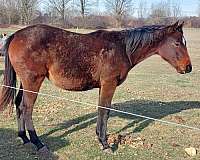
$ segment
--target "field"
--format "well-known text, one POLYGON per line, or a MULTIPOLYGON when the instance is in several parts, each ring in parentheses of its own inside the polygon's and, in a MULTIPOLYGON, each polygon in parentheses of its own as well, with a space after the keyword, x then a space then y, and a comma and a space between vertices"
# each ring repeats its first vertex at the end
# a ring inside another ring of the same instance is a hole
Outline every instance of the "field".
MULTIPOLYGON (((111 134, 129 135, 133 137, 139 137, 146 140, 144 142, 149 146, 136 146, 125 144, 119 145, 115 147, 114 154, 110 155, 102 152, 99 147, 95 133, 96 119, 96 106, 84 105, 46 96, 39 95, 34 110, 34 122, 36 129, 42 140, 50 149, 52 153, 52 159, 73 160, 81 159, 86 160, 100 159, 105 160, 122 160, 120 159, 129 160, 196 160, 200 159, 200 131, 193 130, 176 126, 161 123, 136 117, 112 112, 108 124, 108 132, 111 134), (184 149, 188 147, 193 147, 197 149, 197 155, 192 157, 186 154, 184 149)), ((159 57, 155 56, 151 57, 132 69, 127 79, 117 90, 113 99, 113 107, 125 111, 182 124, 200 128, 200 37, 200 30, 196 29, 185 29, 185 36, 187 40, 188 49, 190 54, 193 65, 193 72, 189 74, 183 75, 178 74, 173 68, 159 57)), ((0 114, 0 160, 32 160, 39 159, 36 149, 30 146, 24 147, 21 142, 17 137, 17 128, 15 114, 11 116, 7 116, 8 110, 0 114)), ((67 99, 96 104, 98 99, 98 89, 85 92, 70 92, 59 89, 46 80, 39 92, 63 97, 67 99)), ((1 67, 3 70, 3 63, 1 67)))

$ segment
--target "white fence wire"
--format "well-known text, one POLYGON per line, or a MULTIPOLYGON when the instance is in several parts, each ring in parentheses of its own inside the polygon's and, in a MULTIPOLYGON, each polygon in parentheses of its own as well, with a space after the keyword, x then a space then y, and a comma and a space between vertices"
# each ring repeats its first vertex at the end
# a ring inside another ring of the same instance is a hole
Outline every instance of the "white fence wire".
POLYGON ((22 90, 23 92, 27 92, 40 95, 54 98, 67 101, 80 104, 89 106, 93 106, 99 108, 108 110, 122 114, 124 114, 145 119, 148 120, 156 121, 167 125, 173 125, 173 126, 185 128, 200 132, 200 128, 195 127, 187 125, 177 123, 169 121, 158 119, 151 117, 146 116, 137 114, 136 113, 132 113, 120 110, 97 105, 91 103, 83 102, 77 100, 73 100, 62 97, 55 95, 53 95, 45 93, 37 92, 14 87, 5 85, 0 85, 3 87, 4 87, 16 90, 22 90))

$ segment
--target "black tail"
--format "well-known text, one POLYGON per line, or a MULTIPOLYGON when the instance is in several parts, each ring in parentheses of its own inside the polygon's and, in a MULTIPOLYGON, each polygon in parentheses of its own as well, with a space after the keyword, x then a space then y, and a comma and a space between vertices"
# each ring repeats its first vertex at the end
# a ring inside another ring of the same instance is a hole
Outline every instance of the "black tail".
POLYGON ((3 53, 5 57, 5 64, 4 75, 3 84, 0 96, 0 110, 2 110, 6 108, 6 106, 15 104, 14 103, 14 99, 16 94, 16 90, 11 87, 16 87, 16 72, 15 72, 13 67, 10 61, 8 51, 9 46, 11 42, 14 37, 14 34, 13 34, 7 39, 3 48, 3 53), (12 88, 9 88, 10 87, 12 88))

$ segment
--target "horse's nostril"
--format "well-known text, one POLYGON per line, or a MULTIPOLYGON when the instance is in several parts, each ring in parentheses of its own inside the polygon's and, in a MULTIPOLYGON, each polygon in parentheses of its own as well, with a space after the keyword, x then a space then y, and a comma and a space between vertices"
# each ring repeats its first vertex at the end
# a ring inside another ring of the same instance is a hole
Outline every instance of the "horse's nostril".
POLYGON ((192 70, 192 65, 190 64, 186 66, 186 73, 190 73, 192 70))

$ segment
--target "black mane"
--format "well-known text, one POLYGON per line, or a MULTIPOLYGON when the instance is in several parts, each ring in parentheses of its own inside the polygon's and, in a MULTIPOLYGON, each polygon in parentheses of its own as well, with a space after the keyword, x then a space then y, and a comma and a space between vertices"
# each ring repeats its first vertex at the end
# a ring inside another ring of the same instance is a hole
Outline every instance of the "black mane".
POLYGON ((152 25, 150 26, 145 26, 137 28, 126 29, 121 31, 114 31, 98 30, 88 34, 100 38, 102 38, 112 42, 117 42, 121 43, 123 40, 123 42, 126 46, 126 50, 127 54, 133 54, 138 48, 145 47, 149 47, 158 43, 163 39, 166 34, 166 26, 162 25, 152 25))
POLYGON ((163 40, 167 33, 165 27, 167 26, 161 25, 153 25, 151 26, 146 26, 138 28, 132 29, 130 29, 124 30, 126 36, 125 37, 126 53, 129 55, 133 54, 140 48, 146 48, 153 47, 157 44, 158 44, 163 40))

